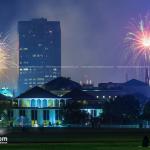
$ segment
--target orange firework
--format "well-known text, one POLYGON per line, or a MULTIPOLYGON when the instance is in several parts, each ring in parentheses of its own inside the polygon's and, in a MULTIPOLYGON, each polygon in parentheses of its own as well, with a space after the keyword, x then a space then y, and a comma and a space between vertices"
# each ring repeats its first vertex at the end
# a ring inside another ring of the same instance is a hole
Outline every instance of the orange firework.
POLYGON ((133 58, 131 59, 130 60, 128 56, 128 60, 135 62, 133 63, 138 62, 138 66, 140 63, 140 66, 136 67, 137 71, 143 71, 139 69, 141 69, 144 68, 145 80, 146 83, 150 85, 150 50, 150 16, 149 14, 144 17, 139 16, 137 19, 132 19, 131 21, 128 29, 129 31, 126 36, 125 41, 127 43, 127 47, 129 50, 129 48, 131 49, 130 56, 133 58))
POLYGON ((129 47, 133 50, 135 50, 135 53, 137 57, 143 55, 144 55, 145 59, 149 59, 150 53, 150 19, 149 15, 145 16, 144 18, 140 17, 137 19, 132 19, 132 21, 130 23, 129 32, 128 32, 126 37, 125 39, 128 44, 129 47))
POLYGON ((0 79, 4 78, 8 78, 7 77, 9 70, 17 67, 16 63, 13 62, 15 62, 12 57, 11 50, 13 50, 9 47, 8 42, 8 36, 5 36, 4 39, 1 33, 0 36, 0 79))

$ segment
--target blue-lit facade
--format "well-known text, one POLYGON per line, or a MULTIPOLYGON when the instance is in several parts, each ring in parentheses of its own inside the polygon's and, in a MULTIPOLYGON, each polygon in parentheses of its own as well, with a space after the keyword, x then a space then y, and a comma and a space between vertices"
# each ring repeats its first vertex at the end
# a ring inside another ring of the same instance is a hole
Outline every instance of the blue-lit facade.
POLYGON ((21 93, 29 88, 31 88, 37 85, 37 86, 41 86, 51 80, 60 76, 61 74, 61 67, 60 69, 61 63, 61 35, 60 22, 56 21, 47 21, 47 19, 42 18, 40 19, 33 19, 29 21, 21 21, 18 23, 19 43, 19 75, 18 88, 18 92, 21 93))
MULTIPOLYGON (((27 99, 18 99, 18 107, 14 108, 13 109, 13 126, 16 127, 24 127, 22 126, 31 127, 54 127, 62 125, 63 121, 62 110, 61 104, 63 100, 66 104, 67 100, 47 98, 29 98, 27 99), (22 122, 21 120, 22 117, 22 122)), ((83 110, 90 114, 93 117, 99 117, 102 113, 102 109, 98 108, 84 108, 80 109, 83 110)))
POLYGON ((17 104, 17 106, 13 107, 12 110, 12 118, 9 119, 13 121, 13 126, 16 127, 24 127, 22 126, 31 127, 53 127, 65 125, 64 123, 63 125, 64 120, 63 115, 63 109, 66 105, 75 101, 80 103, 84 105, 81 107, 81 111, 86 111, 92 117, 98 117, 102 114, 102 110, 97 104, 99 103, 95 103, 98 101, 92 98, 94 97, 88 97, 91 99, 87 99, 80 94, 81 93, 77 94, 80 99, 73 98, 73 90, 66 95, 62 97, 57 96, 46 90, 40 87, 35 87, 25 92, 16 98, 17 104), (93 101, 94 103, 94 105, 93 106, 93 101))
POLYGON ((46 98, 28 98, 24 99, 20 98, 22 99, 18 99, 18 108, 14 108, 13 110, 14 118, 14 124, 13 122, 14 127, 17 126, 24 126, 39 127, 43 127, 54 126, 58 123, 56 122, 61 122, 62 119, 60 115, 59 116, 60 108, 60 99, 46 98), (21 118, 24 118, 22 119, 27 121, 26 122, 20 121, 21 118))
POLYGON ((13 110, 13 119, 12 117, 14 127, 22 126, 37 127, 43 127, 54 126, 58 123, 56 122, 60 122, 62 119, 60 116, 60 107, 62 100, 57 96, 41 88, 36 86, 37 87, 32 88, 29 90, 21 94, 21 95, 16 98, 17 102, 17 107, 14 107, 13 110))

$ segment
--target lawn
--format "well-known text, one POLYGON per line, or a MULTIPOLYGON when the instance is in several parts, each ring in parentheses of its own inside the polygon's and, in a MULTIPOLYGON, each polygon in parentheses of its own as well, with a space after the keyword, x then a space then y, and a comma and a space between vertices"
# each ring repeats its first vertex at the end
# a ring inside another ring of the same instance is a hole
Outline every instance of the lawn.
POLYGON ((22 131, 17 129, 14 131, 9 132, 6 136, 8 137, 8 144, 4 145, 0 145, 0 149, 7 150, 7 149, 16 150, 16 149, 21 150, 53 150, 139 150, 150 149, 150 148, 142 148, 141 145, 143 136, 146 135, 150 136, 150 129, 47 129, 35 131, 33 130, 22 131))
MULTIPOLYGON (((113 143, 115 144, 110 143, 112 144, 100 143, 101 144, 95 143, 74 143, 72 144, 14 144, 0 145, 0 149, 5 150, 10 150, 8 149, 15 150, 144 150, 147 148, 143 148, 139 146, 129 143, 124 144, 120 143, 117 144, 113 143)), ((149 149, 148 147, 147 149, 149 149)))

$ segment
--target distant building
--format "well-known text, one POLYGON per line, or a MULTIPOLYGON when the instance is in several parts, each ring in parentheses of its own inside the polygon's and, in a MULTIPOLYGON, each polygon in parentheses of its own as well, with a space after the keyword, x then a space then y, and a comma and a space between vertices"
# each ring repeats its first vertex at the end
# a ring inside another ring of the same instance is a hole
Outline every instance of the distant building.
POLYGON ((110 99, 114 99, 118 97, 119 96, 132 95, 136 96, 139 100, 141 104, 144 104, 150 97, 150 87, 147 83, 134 79, 133 79, 123 83, 114 83, 110 82, 106 83, 100 83, 99 82, 98 87, 93 87, 92 89, 86 88, 83 87, 83 91, 87 92, 88 93, 97 97, 97 99, 102 100, 100 101, 105 101, 110 99))
POLYGON ((22 92, 37 85, 37 86, 41 86, 51 80, 60 76, 61 74, 61 35, 60 22, 56 21, 47 21, 47 19, 42 18, 40 19, 33 19, 29 21, 21 21, 18 23, 19 43, 19 77, 18 86, 19 92, 22 92))
POLYGON ((150 97, 150 88, 149 84, 135 79, 131 79, 133 80, 129 80, 129 81, 122 84, 123 90, 127 93, 131 95, 135 95, 135 96, 139 97, 139 98, 141 102, 141 103, 145 103, 145 101, 147 101, 150 97))
POLYGON ((93 85, 92 80, 88 80, 85 82, 80 81, 80 86, 81 84, 82 88, 89 89, 93 89, 94 87, 94 83, 93 85))
POLYGON ((81 104, 82 106, 81 110, 85 110, 86 111, 93 117, 100 117, 103 112, 103 111, 100 101, 96 99, 96 97, 89 94, 81 90, 77 89, 73 89, 72 91, 64 95, 64 96, 62 97, 66 99, 66 103, 71 103, 75 101, 81 104))
POLYGON ((98 84, 98 88, 104 90, 114 90, 112 89, 117 90, 123 89, 122 88, 122 83, 117 83, 110 82, 106 83, 100 83, 98 84))

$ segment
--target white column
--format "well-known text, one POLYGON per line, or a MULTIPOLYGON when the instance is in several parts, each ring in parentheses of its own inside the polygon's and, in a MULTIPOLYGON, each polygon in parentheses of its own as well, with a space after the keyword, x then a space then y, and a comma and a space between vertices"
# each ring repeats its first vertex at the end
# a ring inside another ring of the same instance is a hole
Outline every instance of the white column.
POLYGON ((31 109, 26 109, 25 112, 26 116, 29 121, 30 125, 32 124, 31 115, 31 109))
POLYGON ((35 99, 35 107, 37 107, 37 99, 35 99))
POLYGON ((53 107, 57 107, 55 105, 55 99, 52 99, 53 103, 53 107))
POLYGON ((56 107, 60 107, 60 99, 57 99, 58 103, 58 106, 56 107))
POLYGON ((37 121, 38 125, 43 126, 43 109, 38 109, 37 112, 37 121))
POLYGON ((53 124, 57 123, 56 122, 55 109, 50 109, 49 112, 49 121, 53 124))

